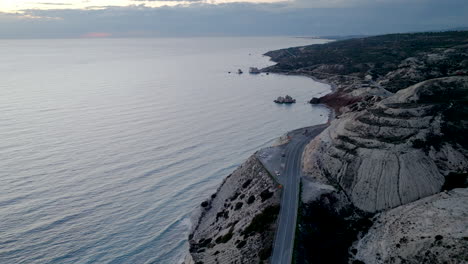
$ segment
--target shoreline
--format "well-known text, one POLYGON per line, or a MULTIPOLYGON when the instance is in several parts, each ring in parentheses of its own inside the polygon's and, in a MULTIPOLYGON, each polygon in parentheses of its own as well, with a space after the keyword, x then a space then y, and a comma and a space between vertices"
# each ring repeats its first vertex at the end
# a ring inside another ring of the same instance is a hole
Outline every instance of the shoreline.
MULTIPOLYGON (((270 166, 259 154, 267 149, 281 149, 291 141, 301 137, 307 136, 307 130, 321 129, 326 129, 335 118, 336 114, 334 109, 328 105, 322 103, 321 105, 325 106, 329 111, 327 121, 324 123, 316 124, 289 130, 282 135, 272 140, 272 145, 268 147, 256 150, 252 155, 256 157, 265 169, 277 183, 281 182, 279 178, 283 178, 278 175, 275 175, 275 171, 281 171, 281 176, 283 175, 283 171, 281 168, 281 161, 280 163, 278 168, 270 166), (275 142, 281 142, 285 137, 288 137, 287 141, 276 145, 275 142)), ((323 96, 335 93, 337 89, 336 85, 330 82, 328 82, 306 74, 296 74, 272 72, 270 74, 278 74, 288 76, 300 76, 309 78, 316 82, 328 85, 330 90, 323 96)), ((201 209, 193 212, 191 219, 191 223, 192 225, 190 233, 191 235, 197 229, 200 223, 200 219, 204 216, 201 209)), ((190 251, 185 256, 179 263, 186 264, 194 264, 195 262, 190 251)), ((231 176, 229 174, 216 190, 215 194, 218 194, 225 180, 231 176)), ((307 145, 323 131, 323 130, 313 137, 308 139, 306 145, 307 145)), ((282 158, 275 157, 280 161, 282 158)), ((278 156, 280 152, 273 155, 278 156)), ((240 165, 237 169, 242 167, 244 165, 240 165)), ((308 101, 307 104, 311 104, 308 101)), ((275 223, 279 225, 279 222, 275 223)), ((276 230, 275 235, 276 237, 276 230)))
MULTIPOLYGON (((314 76, 303 73, 278 72, 274 72, 264 71, 266 68, 259 70, 262 72, 266 73, 282 75, 289 76, 300 76, 309 78, 316 82, 328 85, 330 88, 330 92, 326 93, 318 98, 322 98, 326 96, 331 96, 337 93, 338 88, 336 84, 329 81, 325 79, 320 79, 314 76)), ((328 124, 329 124, 336 118, 337 114, 337 110, 332 106, 326 103, 320 103, 316 105, 320 105, 324 106, 330 111, 328 115, 328 119, 326 123, 323 124, 328 124)), ((293 132, 294 130, 298 130, 306 128, 311 126, 307 126, 307 127, 298 128, 298 129, 291 130, 285 133, 286 134, 293 132)), ((318 124, 318 125, 322 125, 322 124, 318 124)), ((310 104, 309 102, 306 103, 310 104)), ((269 55, 264 55, 267 56, 269 55)))
MULTIPOLYGON (((260 164, 254 164, 270 171, 285 193, 296 184, 296 178, 301 172, 309 187, 304 189, 302 209, 298 210, 292 205, 298 200, 289 194, 281 196, 280 218, 274 221, 275 241, 267 240, 263 247, 270 247, 270 260, 274 263, 289 263, 292 238, 298 246, 295 258, 315 262, 325 259, 335 263, 371 263, 393 261, 397 258, 419 261, 430 260, 440 263, 455 260, 466 249, 459 234, 459 225, 467 219, 452 217, 465 209, 441 201, 451 196, 460 204, 466 204, 467 196, 450 190, 457 188, 466 188, 468 159, 466 155, 467 142, 463 136, 467 130, 465 125, 453 121, 460 119, 458 110, 467 112, 466 99, 460 100, 459 95, 467 91, 468 76, 462 76, 456 71, 463 63, 452 63, 452 71, 443 72, 432 64, 432 53, 416 53, 419 64, 409 67, 404 63, 412 54, 399 58, 380 56, 367 57, 365 62, 378 63, 393 59, 397 68, 366 64, 369 68, 358 67, 364 58, 354 56, 357 47, 362 48, 356 52, 365 52, 376 47, 384 53, 389 49, 407 50, 419 43, 432 45, 422 45, 421 50, 443 55, 441 61, 449 63, 467 53, 456 45, 462 42, 465 35, 461 33, 437 33, 453 37, 445 41, 438 37, 435 45, 424 33, 407 35, 409 46, 395 47, 382 40, 389 36, 377 36, 365 46, 352 40, 342 43, 349 56, 340 60, 343 64, 336 65, 336 53, 317 45, 308 49, 282 50, 268 52, 271 61, 277 64, 260 70, 265 73, 310 77, 315 81, 329 85, 331 92, 317 100, 331 110, 327 123, 329 130, 316 131, 320 139, 305 142, 308 135, 306 128, 291 130, 280 138, 278 146, 266 148, 255 153, 260 164), (407 209, 413 210, 416 205, 419 211, 405 220, 407 209), (401 76, 402 72, 420 74, 423 79, 408 75, 401 76), (438 204, 436 209, 422 199, 430 199, 438 204), (439 43, 450 42, 446 49, 438 49, 439 43), (432 75, 424 75, 429 68, 436 71, 432 75), (447 112, 454 104, 458 113, 447 112), (440 210, 435 214, 421 216, 421 212, 435 212, 440 210), (384 247, 375 248, 374 244, 388 243, 384 247), (455 177, 461 181, 456 184, 449 182, 455 177), (437 224, 425 226, 427 219, 437 224), (304 152, 298 149, 299 145, 306 146, 304 152), (295 236, 290 224, 296 225, 295 236), (440 102, 450 103, 440 108, 440 102), (407 232, 397 232, 402 226, 407 232), (437 229, 441 225, 445 226, 444 230, 437 229), (426 252, 437 252, 430 256, 426 252), (422 226, 419 231, 415 226, 422 226), (281 237, 278 243, 276 237, 281 237)), ((250 263, 257 260, 259 255, 256 247, 249 247, 250 263)), ((245 251, 237 251, 237 255, 242 261, 245 251)), ((236 226, 237 233, 246 226, 236 226)))
MULTIPOLYGON (((317 82, 324 84, 331 86, 330 87, 331 92, 326 95, 333 93, 337 91, 337 85, 325 79, 320 79, 314 76, 304 73, 284 72, 277 72, 263 71, 267 68, 265 68, 260 70, 264 73, 283 75, 290 76, 301 76, 309 78, 317 82)), ((273 66, 266 67, 268 68, 276 65, 271 65, 273 66)), ((271 60, 271 61, 275 62, 272 60, 271 60)), ((264 55, 267 56, 269 55, 264 55)))
MULTIPOLYGON (((252 155, 257 157, 262 164, 264 168, 268 171, 275 180, 278 181, 277 177, 273 176, 275 172, 266 164, 262 160, 258 155, 261 152, 269 148, 281 148, 281 146, 290 142, 294 136, 294 138, 299 137, 308 129, 312 130, 318 128, 326 126, 325 130, 335 118, 336 114, 333 108, 326 104, 318 104, 326 107, 329 111, 327 121, 324 123, 306 126, 289 130, 282 135, 274 139, 270 140, 273 144, 268 147, 259 149, 255 151, 252 155), (284 142, 278 145, 274 142, 281 142, 285 136, 289 138, 288 142, 284 142)), ((309 75, 303 74, 293 74, 272 72, 271 74, 278 74, 288 76, 301 76, 309 78, 316 82, 328 85, 330 90, 324 95, 327 95, 335 93, 337 88, 335 84, 317 78, 309 75)), ((202 216, 202 210, 200 209, 195 211, 194 210, 191 220, 192 227, 190 233, 197 229, 200 219, 202 216)), ((186 264, 195 264, 192 254, 189 252, 177 263, 186 264)), ((216 190, 216 195, 222 186, 222 183, 216 190)), ((310 142, 314 137, 308 141, 306 145, 310 143, 310 142)), ((308 101, 307 104, 311 104, 308 101)))
MULTIPOLYGON (((316 82, 328 85, 330 88, 330 92, 325 94, 318 97, 320 99, 326 96, 333 96, 338 94, 338 85, 328 79, 320 79, 317 77, 309 74, 298 72, 284 72, 274 71, 272 72, 267 69, 277 66, 278 62, 274 60, 272 56, 267 54, 272 51, 270 51, 262 55, 270 58, 270 61, 274 63, 274 64, 261 69, 260 68, 260 72, 265 73, 272 74, 276 74, 288 76, 300 76, 304 77, 309 78, 316 82)), ((320 103, 317 105, 322 105, 327 107, 330 111, 327 122, 324 124, 330 124, 336 117, 339 112, 335 107, 326 103, 320 103)), ((286 133, 292 132, 291 130, 286 133)), ((299 129, 306 128, 304 127, 299 129)), ((288 47, 291 48, 293 47, 288 47)), ((287 49, 289 48, 284 48, 287 49)))

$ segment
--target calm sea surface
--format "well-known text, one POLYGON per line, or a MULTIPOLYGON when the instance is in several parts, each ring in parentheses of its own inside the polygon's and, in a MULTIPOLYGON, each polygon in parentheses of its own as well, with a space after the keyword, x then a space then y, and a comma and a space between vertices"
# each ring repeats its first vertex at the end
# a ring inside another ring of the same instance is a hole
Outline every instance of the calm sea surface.
POLYGON ((292 129, 326 122, 328 110, 323 107, 304 104, 307 99, 329 92, 328 86, 304 77, 273 75, 227 74, 240 68, 247 72, 250 66, 264 67, 273 63, 261 55, 268 50, 324 42, 320 40, 293 38, 196 38, 188 39, 34 40, 0 40, 0 191, 0 264, 37 263, 177 263, 186 253, 191 214, 205 198, 212 194, 223 179, 256 150, 270 144, 275 138, 292 129), (291 106, 275 105, 272 100, 287 93, 297 99, 298 103, 291 106))

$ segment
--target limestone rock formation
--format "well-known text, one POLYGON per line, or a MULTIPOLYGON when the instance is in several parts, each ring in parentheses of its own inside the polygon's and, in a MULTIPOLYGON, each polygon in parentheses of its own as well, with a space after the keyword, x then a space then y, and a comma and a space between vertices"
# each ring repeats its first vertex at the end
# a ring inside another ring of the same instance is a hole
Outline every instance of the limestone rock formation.
POLYGON ((467 263, 468 259, 468 188, 463 188, 437 194, 406 205, 401 206, 378 215, 374 221, 374 224, 366 235, 357 243, 351 251, 357 252, 354 258, 350 263, 373 263, 377 264, 390 263, 398 264, 403 263, 413 264, 426 263, 452 263, 456 264, 467 263))
POLYGON ((396 70, 388 72, 379 83, 390 91, 397 91, 403 87, 430 79, 438 78, 446 76, 461 75, 466 75, 468 72, 468 59, 465 55, 468 50, 468 45, 458 45, 442 51, 437 51, 423 52, 414 57, 410 57, 402 61, 398 66, 396 70))
POLYGON ((447 77, 422 82, 400 91, 394 95, 380 101, 358 102, 349 107, 350 111, 333 121, 329 127, 306 147, 303 158, 304 169, 310 177, 325 177, 345 191, 352 203, 360 209, 367 212, 375 212, 399 206, 439 192, 446 176, 451 172, 464 172, 468 167, 468 126, 468 77, 447 77))
POLYGON ((276 218, 279 212, 280 190, 277 184, 254 155, 225 179, 215 194, 208 200, 202 203, 202 214, 189 237, 191 255, 194 263, 214 264, 219 263, 258 263, 262 261, 267 264, 271 253, 274 235, 276 228, 276 218))

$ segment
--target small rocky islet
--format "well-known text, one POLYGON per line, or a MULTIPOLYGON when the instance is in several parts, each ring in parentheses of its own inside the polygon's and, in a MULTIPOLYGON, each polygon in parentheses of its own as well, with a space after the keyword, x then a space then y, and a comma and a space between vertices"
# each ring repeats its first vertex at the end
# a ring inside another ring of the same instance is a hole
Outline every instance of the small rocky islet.
POLYGON ((284 97, 280 96, 275 100, 274 101, 275 103, 280 104, 291 104, 296 103, 296 99, 293 99, 291 96, 287 95, 284 97))

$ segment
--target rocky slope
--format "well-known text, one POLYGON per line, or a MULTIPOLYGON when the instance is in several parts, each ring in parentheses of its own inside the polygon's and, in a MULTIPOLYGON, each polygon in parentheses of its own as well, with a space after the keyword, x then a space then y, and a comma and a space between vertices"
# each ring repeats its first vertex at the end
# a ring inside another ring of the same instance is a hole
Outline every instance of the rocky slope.
POLYGON ((304 169, 311 177, 324 176, 344 190, 354 205, 364 211, 374 212, 399 206, 439 192, 444 182, 444 177, 452 172, 465 171, 468 167, 468 152, 465 135, 468 135, 468 77, 448 77, 426 81, 407 88, 379 102, 360 102, 350 106, 351 111, 344 114, 312 142, 306 148, 303 159, 304 169))
POLYGON ((277 184, 254 155, 250 158, 223 181, 216 193, 212 195, 210 199, 201 204, 202 214, 189 237, 190 247, 190 253, 194 263, 200 264, 219 263, 267 263, 270 256, 276 224, 276 218, 279 211, 280 191, 277 184))
POLYGON ((423 263, 431 264, 442 263, 468 263, 468 221, 468 188, 463 188, 437 194, 391 210, 378 215, 374 221, 376 223, 362 239, 358 241, 352 251, 356 252, 354 263, 373 263, 377 264, 390 263, 412 263, 416 264, 423 263))

